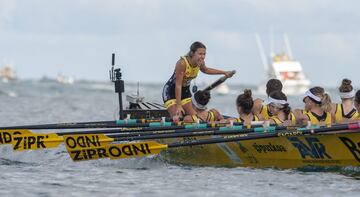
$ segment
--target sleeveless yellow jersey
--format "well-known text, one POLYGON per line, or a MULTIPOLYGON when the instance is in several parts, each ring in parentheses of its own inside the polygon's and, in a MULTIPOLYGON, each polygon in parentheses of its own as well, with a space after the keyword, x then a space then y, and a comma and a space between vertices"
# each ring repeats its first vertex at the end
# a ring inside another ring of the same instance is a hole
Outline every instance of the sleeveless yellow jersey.
MULTIPOLYGON (((234 122, 241 123, 243 122, 243 118, 242 120, 239 116, 239 118, 236 118, 234 121, 234 122)), ((259 121, 259 117, 258 116, 254 114, 253 116, 253 120, 251 121, 259 121)), ((251 128, 251 124, 247 124, 249 125, 246 125, 248 129, 251 128)))
POLYGON ((199 120, 205 122, 214 122, 216 119, 216 111, 214 110, 210 110, 207 112, 207 116, 205 120, 203 119, 198 115, 192 115, 191 117, 193 121, 193 122, 197 122, 199 120))
POLYGON ((197 66, 193 67, 189 62, 186 56, 182 56, 181 58, 183 59, 186 65, 186 69, 184 75, 183 82, 182 86, 185 87, 185 86, 189 86, 192 79, 196 78, 200 69, 200 66, 197 66))
POLYGON ((323 117, 319 117, 319 116, 310 111, 305 113, 308 117, 310 122, 311 122, 312 125, 319 125, 320 122, 322 122, 326 124, 327 125, 331 125, 332 121, 331 115, 330 112, 323 112, 325 113, 323 117))
MULTIPOLYGON (((280 124, 284 122, 284 121, 279 118, 280 117, 274 116, 272 116, 268 119, 272 119, 275 123, 276 124, 280 124)), ((294 114, 292 113, 294 112, 290 112, 289 116, 289 120, 290 119, 292 124, 295 125, 296 123, 296 118, 294 114)))
POLYGON ((268 105, 262 105, 262 107, 260 113, 264 118, 266 120, 267 120, 272 116, 269 110, 268 105))
MULTIPOLYGON (((259 121, 259 117, 257 115, 253 115, 253 120, 251 121, 259 121)), ((239 116, 239 118, 237 118, 233 121, 239 123, 243 122, 243 118, 242 120, 239 116)))
POLYGON ((338 103, 336 106, 335 117, 335 121, 338 123, 343 121, 343 118, 346 118, 350 120, 354 120, 358 118, 359 118, 359 114, 355 108, 352 109, 349 113, 345 115, 344 112, 343 107, 341 103, 338 103))

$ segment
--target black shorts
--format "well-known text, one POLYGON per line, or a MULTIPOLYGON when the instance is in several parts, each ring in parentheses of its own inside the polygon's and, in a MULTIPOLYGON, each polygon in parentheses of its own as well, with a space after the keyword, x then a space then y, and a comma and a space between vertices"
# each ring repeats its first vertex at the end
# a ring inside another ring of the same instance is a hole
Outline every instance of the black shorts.
MULTIPOLYGON (((165 107, 168 108, 176 104, 175 89, 175 84, 172 84, 166 83, 163 89, 163 91, 162 96, 165 107)), ((187 103, 191 102, 191 99, 192 95, 190 90, 190 86, 184 86, 186 87, 182 87, 181 96, 181 104, 184 105, 187 103)))

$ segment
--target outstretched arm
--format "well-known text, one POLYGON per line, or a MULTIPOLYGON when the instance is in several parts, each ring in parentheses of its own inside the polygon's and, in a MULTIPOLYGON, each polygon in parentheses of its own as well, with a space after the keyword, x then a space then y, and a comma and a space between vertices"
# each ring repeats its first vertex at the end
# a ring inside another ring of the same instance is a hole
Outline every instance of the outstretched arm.
POLYGON ((203 64, 200 68, 200 69, 203 73, 213 75, 218 74, 222 74, 228 77, 228 78, 232 77, 234 73, 231 71, 225 71, 212 68, 207 67, 204 65, 203 64))

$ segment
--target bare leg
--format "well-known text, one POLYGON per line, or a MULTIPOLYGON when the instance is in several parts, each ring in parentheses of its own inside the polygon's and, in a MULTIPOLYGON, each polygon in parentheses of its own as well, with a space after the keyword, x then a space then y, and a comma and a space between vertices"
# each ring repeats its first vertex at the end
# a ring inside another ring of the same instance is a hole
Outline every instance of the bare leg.
POLYGON ((172 117, 176 116, 176 112, 177 110, 176 105, 174 105, 170 106, 167 110, 168 111, 171 118, 174 118, 172 117))
MULTIPOLYGON (((193 108, 191 102, 188 103, 182 106, 185 111, 185 114, 179 116, 182 117, 186 115, 195 115, 196 113, 196 112, 193 108)), ((177 110, 176 105, 174 105, 170 106, 167 110, 168 111, 171 118, 173 118, 177 116, 176 111, 177 113, 177 110)))

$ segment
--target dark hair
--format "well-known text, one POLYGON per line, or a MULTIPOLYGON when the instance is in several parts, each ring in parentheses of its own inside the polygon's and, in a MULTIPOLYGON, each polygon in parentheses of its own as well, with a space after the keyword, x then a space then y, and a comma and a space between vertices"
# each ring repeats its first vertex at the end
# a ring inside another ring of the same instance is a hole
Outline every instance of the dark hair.
POLYGON ((206 49, 206 46, 202 43, 198 41, 197 41, 193 43, 192 43, 190 47, 190 51, 188 52, 188 56, 192 57, 197 50, 197 49, 202 48, 206 49))
MULTIPOLYGON (((280 100, 283 100, 287 101, 287 96, 281 91, 274 91, 270 93, 269 97, 280 100)), ((285 114, 285 119, 287 120, 289 119, 289 115, 291 111, 291 108, 288 103, 286 105, 285 103, 281 109, 285 114)))
POLYGON ((266 91, 267 95, 270 95, 271 92, 276 91, 282 91, 283 86, 281 81, 277 79, 272 79, 268 80, 268 81, 266 85, 266 91))
POLYGON ((252 110, 253 104, 254 104, 252 96, 252 93, 250 89, 245 89, 243 94, 241 94, 237 97, 236 102, 237 107, 241 107, 244 113, 249 114, 252 110))
POLYGON ((358 104, 360 104, 360 90, 358 90, 355 95, 355 102, 358 104))
POLYGON ((331 110, 331 100, 330 96, 326 93, 325 92, 324 88, 318 86, 312 87, 314 88, 309 89, 310 92, 316 96, 317 96, 321 98, 321 103, 320 105, 322 109, 326 112, 330 112, 331 110))
POLYGON ((204 91, 200 90, 196 92, 195 91, 194 98, 196 101, 198 103, 202 105, 207 105, 211 97, 210 92, 208 91, 204 91))
POLYGON ((339 92, 346 93, 344 92, 349 92, 353 90, 353 86, 351 84, 352 81, 348 79, 344 78, 346 79, 343 79, 341 85, 338 89, 339 89, 339 92))

